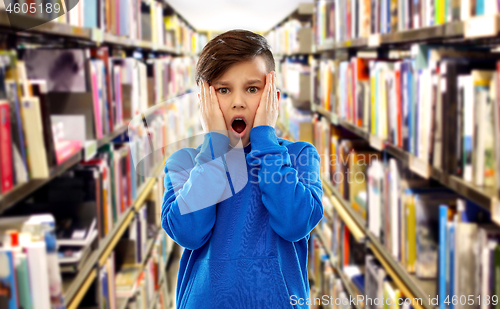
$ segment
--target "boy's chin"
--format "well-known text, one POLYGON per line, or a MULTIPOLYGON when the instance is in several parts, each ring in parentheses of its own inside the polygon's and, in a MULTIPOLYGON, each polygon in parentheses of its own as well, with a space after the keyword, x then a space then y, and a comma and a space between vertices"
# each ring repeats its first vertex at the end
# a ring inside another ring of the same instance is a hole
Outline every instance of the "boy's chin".
POLYGON ((242 147, 242 148, 247 146, 250 140, 249 139, 249 132, 245 133, 245 135, 241 136, 237 136, 234 131, 230 131, 229 133, 230 141, 230 145, 233 147, 242 147))

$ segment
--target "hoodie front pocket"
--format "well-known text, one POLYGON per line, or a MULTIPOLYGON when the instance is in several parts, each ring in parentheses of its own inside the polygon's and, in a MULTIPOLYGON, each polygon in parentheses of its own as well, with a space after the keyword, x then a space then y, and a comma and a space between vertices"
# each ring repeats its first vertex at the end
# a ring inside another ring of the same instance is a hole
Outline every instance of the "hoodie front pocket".
POLYGON ((229 260, 197 260, 196 273, 193 273, 189 289, 185 294, 182 301, 185 309, 200 308, 292 308, 286 286, 282 276, 277 257, 266 257, 264 258, 244 258, 229 260))

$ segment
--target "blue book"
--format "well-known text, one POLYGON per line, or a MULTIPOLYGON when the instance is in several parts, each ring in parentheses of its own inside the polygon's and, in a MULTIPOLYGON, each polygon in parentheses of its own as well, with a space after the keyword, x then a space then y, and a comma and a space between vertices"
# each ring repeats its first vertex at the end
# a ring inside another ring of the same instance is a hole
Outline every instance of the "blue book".
POLYGON ((414 119, 413 121, 414 109, 414 101, 413 86, 414 82, 413 77, 413 64, 411 63, 409 64, 408 77, 408 86, 407 84, 408 90, 408 121, 408 131, 409 145, 409 149, 408 149, 411 154, 414 154, 414 141, 413 134, 414 130, 413 125, 414 119))
MULTIPOLYGON (((454 271, 455 265, 455 222, 449 222, 448 225, 448 266, 447 277, 448 295, 454 295, 455 291, 454 283, 455 281, 455 275, 454 271)), ((454 309, 453 303, 449 303, 449 309, 454 309)))
POLYGON ((413 113, 414 117, 412 125, 413 123, 414 141, 413 139, 414 145, 414 155, 417 156, 419 155, 419 135, 420 129, 418 126, 419 120, 419 116, 420 94, 420 84, 421 80, 422 72, 420 69, 416 74, 416 83, 415 94, 416 98, 415 99, 415 103, 413 106, 413 113))
POLYGON ((0 308, 18 309, 17 294, 17 287, 15 277, 15 271, 14 266, 13 255, 11 251, 6 249, 0 249, 0 268, 2 271, 0 275, 0 288, 5 292, 0 295, 0 308))
POLYGON ((391 33, 392 29, 391 28, 391 3, 390 5, 391 0, 387 0, 386 3, 386 33, 391 33))
POLYGON ((97 28, 98 26, 97 16, 101 14, 98 14, 97 5, 97 0, 85 0, 84 11, 84 27, 89 28, 97 28))
POLYGON ((130 8, 129 6, 129 2, 125 0, 120 0, 119 15, 119 25, 120 35, 123 36, 128 36, 130 35, 129 31, 130 29, 129 12, 130 8))
POLYGON ((447 284, 446 279, 447 267, 446 263, 447 251, 447 237, 448 205, 441 205, 439 208, 439 252, 438 257, 439 261, 438 274, 438 281, 439 309, 446 309, 445 299, 447 295, 446 294, 446 288, 447 284))
POLYGON ((491 223, 491 213, 482 207, 472 202, 473 201, 466 200, 465 203, 465 210, 461 212, 461 222, 478 223, 484 224, 487 223, 491 223))
MULTIPOLYGON (((485 13, 485 0, 476 0, 476 6, 475 11, 476 9, 476 15, 484 15, 485 13)), ((488 0, 491 1, 493 0, 488 0)))
MULTIPOLYGON (((11 122, 16 124, 16 128, 12 131, 15 136, 13 136, 13 140, 15 141, 16 145, 20 152, 21 158, 23 163, 23 167, 26 172, 28 172, 27 156, 26 151, 24 136, 24 131, 23 131, 19 100, 18 83, 14 82, 5 86, 11 88, 7 92, 11 101, 11 105, 13 113, 13 115, 10 115, 16 117, 13 122, 11 118, 11 122)), ((18 180, 16 178, 16 183, 18 180)))
POLYGON ((365 291, 365 278, 364 274, 360 274, 360 275, 353 276, 351 280, 356 287, 362 295, 365 291))
POLYGON ((102 308, 109 309, 110 309, 109 293, 108 284, 108 274, 105 270, 105 267, 102 267, 102 271, 101 273, 102 279, 101 277, 102 293, 103 304, 102 308))

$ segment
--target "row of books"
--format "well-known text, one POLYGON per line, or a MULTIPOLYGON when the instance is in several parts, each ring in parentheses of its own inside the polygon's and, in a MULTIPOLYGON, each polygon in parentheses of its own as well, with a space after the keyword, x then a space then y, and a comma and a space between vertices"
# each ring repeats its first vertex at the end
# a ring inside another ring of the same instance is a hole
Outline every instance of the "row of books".
MULTIPOLYGON (((9 1, 1 4, 11 19, 18 15, 26 15, 67 24, 78 27, 97 28, 104 32, 133 39, 151 42, 157 46, 166 47, 192 54, 198 54, 203 46, 199 46, 199 34, 176 14, 165 15, 165 6, 163 2, 152 0, 148 1, 142 0, 89 0, 67 1, 65 9, 60 1, 50 0, 41 3, 30 1, 9 1)), ((20 23, 20 27, 25 26, 20 23)))
POLYGON ((314 281, 314 287, 319 289, 319 295, 327 295, 327 298, 311 298, 312 308, 352 308, 353 302, 349 301, 354 298, 354 308, 412 308, 412 300, 406 298, 373 254, 365 248, 365 243, 357 243, 350 233, 349 228, 343 223, 328 199, 324 198, 325 211, 328 213, 316 228, 318 232, 311 235, 310 256, 310 272, 314 281), (321 237, 316 233, 321 233, 321 237))
POLYGON ((132 58, 110 57, 106 46, 89 50, 83 49, 26 49, 21 60, 16 51, 0 51, 2 59, 0 82, 2 90, 0 107, 2 119, 0 150, 2 154, 0 161, 1 194, 8 192, 15 186, 26 182, 30 179, 48 178, 52 168, 62 163, 82 148, 87 141, 98 140, 124 126, 129 120, 157 104, 189 89, 193 71, 193 60, 188 58, 173 58, 169 56, 149 60, 145 62, 132 58))
POLYGON ((493 297, 498 287, 498 276, 495 272, 497 265, 497 253, 500 249, 499 242, 500 229, 492 223, 490 213, 469 201, 464 200, 448 189, 432 186, 419 180, 408 179, 403 176, 395 160, 391 159, 387 166, 376 160, 368 169, 368 201, 367 206, 368 228, 381 242, 408 273, 414 274, 420 279, 436 279, 438 289, 436 293, 440 300, 440 308, 461 307, 465 305, 452 299, 454 295, 473 295, 480 298, 473 308, 494 306, 493 297))
POLYGON ((311 283, 310 286, 310 299, 309 303, 303 302, 311 308, 317 309, 321 308, 342 309, 353 308, 348 304, 338 301, 335 305, 335 299, 348 299, 349 297, 341 280, 335 270, 328 255, 316 234, 311 234, 309 249, 309 278, 311 283), (327 295, 329 298, 323 298, 323 295, 327 295))
POLYGON ((274 55, 283 55, 302 52, 300 51, 308 47, 302 45, 305 44, 300 41, 300 31, 304 28, 311 27, 311 22, 302 22, 296 19, 292 19, 276 27, 267 33, 265 37, 270 45, 274 55))
MULTIPOLYGON (((106 277, 105 273, 101 277, 101 285, 109 284, 108 293, 102 293, 109 308, 116 308, 116 302, 127 302, 127 307, 143 309, 151 308, 152 304, 157 301, 162 304, 162 308, 166 308, 168 300, 166 281, 166 270, 168 258, 171 253, 173 243, 162 230, 159 234, 157 230, 156 236, 150 239, 152 246, 148 259, 142 263, 120 259, 122 264, 115 276, 113 272, 106 277), (158 292, 159 299, 155 299, 155 293, 158 292)), ((110 257, 110 263, 116 263, 118 259, 116 250, 115 255, 110 257)), ((125 238, 120 241, 127 240, 125 238)))
POLYGON ((321 45, 329 43, 346 41, 361 37, 367 37, 374 34, 384 34, 439 25, 449 22, 469 19, 474 16, 490 15, 499 14, 500 3, 495 0, 480 1, 460 0, 453 1, 437 0, 364 0, 360 1, 346 0, 335 0, 333 1, 316 1, 314 20, 314 28, 316 44, 321 45))
POLYGON ((403 149, 427 164, 452 175, 456 175, 477 186, 483 187, 498 188, 500 183, 497 165, 500 157, 500 107, 497 91, 497 57, 479 50, 457 50, 419 45, 414 48, 416 57, 400 60, 353 58, 349 61, 327 60, 313 64, 314 77, 313 98, 324 109, 378 137, 383 141, 403 149))
POLYGON ((310 101, 311 77, 311 66, 309 65, 307 56, 295 59, 287 58, 281 61, 276 62, 277 81, 279 88, 300 101, 310 101))
POLYGON ((295 100, 290 97, 286 97, 284 94, 280 100, 280 109, 278 122, 284 125, 288 129, 288 133, 295 139, 312 140, 311 133, 309 129, 311 125, 312 119, 312 115, 310 111, 301 110, 297 109, 294 105, 295 100))
MULTIPOLYGON (((500 229, 492 224, 490 213, 469 201, 465 200, 449 189, 438 186, 431 181, 420 178, 413 174, 396 159, 392 158, 382 161, 381 154, 371 148, 368 141, 360 139, 347 130, 331 125, 329 119, 315 115, 315 144, 321 157, 326 159, 327 163, 322 160, 322 173, 336 189, 335 197, 346 201, 366 224, 366 228, 407 272, 423 280, 436 280, 441 308, 451 307, 452 295, 481 295, 481 301, 492 300, 498 280, 495 274, 496 258, 500 229)), ((345 238, 345 225, 334 222, 320 225, 324 235, 337 235, 332 238, 327 237, 327 244, 335 256, 339 257, 339 265, 344 266, 351 264, 352 260, 346 256, 346 246, 353 242, 345 238)), ((325 201, 325 213, 335 215, 335 210, 325 201)))
MULTIPOLYGON (((0 253, 2 260, 0 282, 8 292, 0 294, 0 303, 5 304, 2 308, 64 308, 62 281, 75 276, 82 268, 95 248, 101 246, 101 241, 108 235, 132 204, 138 193, 135 181, 139 181, 140 176, 132 182, 130 178, 137 178, 128 165, 126 173, 120 169, 131 160, 117 160, 115 155, 114 159, 119 165, 107 169, 107 159, 96 159, 79 165, 64 175, 55 179, 35 194, 30 201, 8 210, 0 220, 0 253)), ((114 272, 118 265, 143 265, 147 268, 142 276, 147 284, 155 283, 154 287, 146 288, 149 294, 158 288, 160 278, 164 272, 167 254, 167 248, 172 246, 164 233, 159 233, 160 227, 159 217, 164 186, 156 184, 146 205, 140 207, 126 232, 115 248, 115 255, 110 257, 103 267, 100 279, 103 283, 101 296, 105 296, 108 308, 116 308, 116 301, 110 299, 110 295, 123 296, 109 286, 115 284, 114 272), (146 261, 148 254, 148 244, 152 244, 152 258, 146 261)), ((109 143, 103 150, 102 157, 113 156, 113 151, 109 152, 109 143)), ((129 150, 122 147, 114 151, 115 153, 129 150)), ((161 176, 156 181, 162 184, 161 176)), ((145 283, 140 283, 142 292, 145 283)))

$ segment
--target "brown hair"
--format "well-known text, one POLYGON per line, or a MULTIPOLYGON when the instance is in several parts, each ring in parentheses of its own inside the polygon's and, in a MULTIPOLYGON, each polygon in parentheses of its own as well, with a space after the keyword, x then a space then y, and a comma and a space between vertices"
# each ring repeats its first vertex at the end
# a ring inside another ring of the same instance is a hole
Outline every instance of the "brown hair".
POLYGON ((257 56, 263 56, 268 72, 275 70, 275 65, 274 58, 267 40, 262 36, 252 32, 244 30, 231 30, 217 36, 207 43, 200 55, 196 68, 196 81, 197 85, 202 79, 209 83, 224 74, 232 65, 245 61, 250 60, 257 56))

